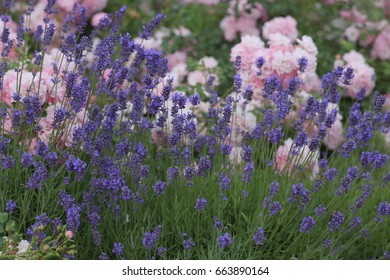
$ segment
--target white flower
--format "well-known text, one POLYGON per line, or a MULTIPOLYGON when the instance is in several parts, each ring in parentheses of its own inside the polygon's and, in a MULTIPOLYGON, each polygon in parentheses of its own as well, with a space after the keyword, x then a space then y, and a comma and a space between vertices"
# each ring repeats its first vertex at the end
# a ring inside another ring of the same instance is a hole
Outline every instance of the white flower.
POLYGON ((27 251, 30 245, 30 244, 27 240, 24 240, 20 241, 20 242, 18 246, 17 245, 18 250, 17 254, 19 254, 23 253, 27 251))

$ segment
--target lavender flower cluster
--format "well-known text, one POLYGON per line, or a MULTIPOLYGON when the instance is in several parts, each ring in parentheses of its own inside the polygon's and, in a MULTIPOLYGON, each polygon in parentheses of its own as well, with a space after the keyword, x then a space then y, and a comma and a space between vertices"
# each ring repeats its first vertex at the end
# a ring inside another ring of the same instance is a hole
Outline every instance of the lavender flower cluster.
MULTIPOLYGON (((9 15, 2 15, 4 26, 1 37, 3 48, 0 66, 1 89, 0 110, 0 173, 4 181, 0 187, 15 184, 16 190, 4 190, 6 197, 0 199, 0 208, 22 221, 29 211, 37 215, 34 224, 24 219, 27 237, 43 240, 46 236, 45 227, 65 223, 79 241, 86 239, 102 259, 133 256, 129 244, 139 244, 148 258, 173 256, 173 251, 184 249, 186 256, 205 245, 210 236, 204 238, 200 232, 209 230, 221 252, 227 253, 244 237, 259 251, 273 243, 275 222, 284 217, 286 222, 296 233, 315 234, 322 230, 326 233, 322 250, 337 248, 337 236, 353 232, 358 228, 366 235, 365 226, 374 221, 382 224, 390 215, 389 202, 381 198, 374 218, 370 220, 361 213, 364 205, 373 194, 378 174, 384 178, 380 182, 387 187, 390 181, 388 170, 389 154, 367 149, 375 134, 390 131, 389 114, 382 111, 385 96, 375 93, 369 110, 364 110, 359 97, 352 106, 343 142, 336 151, 319 156, 339 113, 337 107, 342 95, 340 89, 351 84, 354 77, 353 69, 340 67, 323 76, 320 98, 309 96, 291 127, 296 137, 287 139, 286 123, 303 80, 296 76, 285 82, 276 74, 267 77, 256 89, 261 91, 261 105, 255 107, 252 100, 254 87, 246 86, 240 73, 244 65, 241 56, 235 56, 232 92, 223 98, 212 75, 208 78, 204 93, 188 93, 174 90, 172 77, 168 75, 168 61, 159 50, 147 48, 142 42, 149 39, 166 16, 159 14, 142 27, 138 40, 129 34, 120 34, 120 23, 125 14, 125 7, 101 19, 92 31, 87 28, 86 7, 75 5, 61 28, 55 25, 55 0, 49 0, 44 8, 45 17, 40 28, 33 32, 28 25, 33 7, 32 3, 18 22, 16 41, 9 36, 9 15), (331 200, 346 200, 352 192, 353 202, 344 208, 336 208, 331 200), (333 159, 351 160, 351 165, 346 167, 333 166, 333 159), (21 199, 22 193, 26 198, 41 199, 37 205, 24 208, 27 199, 21 199), (198 216, 195 228, 183 229, 190 223, 179 215, 187 215, 189 221, 198 216), (183 235, 179 241, 171 237, 173 230, 192 233, 183 235), (31 33, 36 48, 32 54, 27 38, 31 33), (255 118, 255 126, 249 129, 244 122, 250 118, 255 118), (239 229, 245 224, 253 227, 242 236, 239 229), (9 56, 13 48, 18 52, 17 60, 9 56), (173 228, 165 227, 167 219, 176 223, 173 228), (105 245, 107 236, 115 237, 115 241, 105 245), (50 196, 55 198, 49 202, 41 196, 50 196), (250 206, 251 218, 244 214, 250 206), (155 228, 150 231, 145 231, 145 225, 155 228), (208 108, 201 113, 201 106, 208 108), (140 230, 142 234, 131 234, 140 230)), ((268 60, 261 56, 256 59, 257 76, 262 76, 268 60)), ((296 62, 302 74, 309 65, 308 58, 302 57, 296 62)), ((4 1, 3 7, 10 9, 13 1, 4 1)))

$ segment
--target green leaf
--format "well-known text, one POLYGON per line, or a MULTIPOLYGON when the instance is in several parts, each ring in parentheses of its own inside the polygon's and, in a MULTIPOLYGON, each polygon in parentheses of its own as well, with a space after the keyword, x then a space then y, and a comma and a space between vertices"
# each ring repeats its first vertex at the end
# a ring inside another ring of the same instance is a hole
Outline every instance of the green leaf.
POLYGON ((16 222, 14 220, 10 220, 6 225, 6 231, 9 232, 15 232, 16 228, 16 222))
POLYGON ((250 224, 250 220, 248 216, 247 216, 243 213, 241 213, 242 216, 247 223, 250 224))
POLYGON ((60 258, 54 253, 50 253, 46 255, 45 255, 43 259, 48 260, 57 260, 60 258))
POLYGON ((8 213, 4 212, 0 212, 0 224, 3 224, 4 225, 8 218, 8 213))

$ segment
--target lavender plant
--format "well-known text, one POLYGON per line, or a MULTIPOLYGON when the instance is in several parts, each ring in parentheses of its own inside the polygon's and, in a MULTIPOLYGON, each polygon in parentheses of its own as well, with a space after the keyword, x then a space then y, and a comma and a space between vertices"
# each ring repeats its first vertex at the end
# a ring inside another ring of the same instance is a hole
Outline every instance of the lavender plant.
MULTIPOLYGON (((261 88, 243 86, 240 73, 241 59, 237 56, 234 66, 237 72, 232 79, 232 91, 227 94, 217 92, 213 75, 209 76, 205 88, 196 93, 173 90, 173 79, 168 74, 168 61, 160 51, 145 46, 153 31, 166 17, 160 14, 142 27, 137 41, 131 34, 119 34, 121 21, 125 14, 125 7, 101 19, 95 28, 90 29, 86 21, 87 8, 75 5, 61 26, 55 24, 56 9, 55 0, 49 0, 44 8, 45 16, 41 26, 32 31, 30 24, 33 0, 18 21, 15 40, 10 34, 10 9, 14 1, 3 1, 7 12, 2 15, 1 101, 0 116, 0 192, 0 234, 7 236, 6 226, 13 220, 16 232, 31 240, 47 241, 45 227, 66 224, 78 250, 62 252, 62 258, 92 259, 292 259, 382 258, 390 249, 389 216, 389 155, 380 151, 377 135, 389 130, 389 113, 382 112, 383 96, 378 93, 373 96, 370 109, 364 111, 358 99, 351 107, 343 142, 339 149, 332 152, 325 149, 323 144, 335 121, 342 92, 353 77, 353 68, 338 67, 322 77, 322 89, 318 98, 309 97, 294 124, 285 124, 301 82, 299 76, 291 78, 286 85, 279 76, 268 77, 261 88), (261 92, 262 106, 252 104, 253 89, 261 92), (256 126, 247 130, 246 120, 255 118, 256 126), (200 113, 200 106, 206 106, 205 114, 200 113), (335 104, 334 109, 328 111, 329 104, 335 104)), ((268 62, 261 56, 257 61, 258 75, 268 62)), ((299 71, 304 72, 308 62, 304 57, 299 60, 299 71)))

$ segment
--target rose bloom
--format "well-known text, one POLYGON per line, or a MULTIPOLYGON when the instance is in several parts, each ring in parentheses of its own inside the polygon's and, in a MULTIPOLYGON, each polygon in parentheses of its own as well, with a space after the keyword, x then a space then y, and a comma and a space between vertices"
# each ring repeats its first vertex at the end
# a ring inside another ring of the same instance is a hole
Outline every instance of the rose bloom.
POLYGON ((388 110, 390 110, 390 93, 387 93, 386 96, 386 100, 384 104, 384 107, 388 110))
POLYGON ((294 143, 292 139, 288 138, 282 146, 279 146, 276 152, 275 162, 274 166, 277 171, 281 171, 287 168, 287 171, 290 175, 295 165, 305 164, 305 168, 309 171, 311 171, 313 176, 316 176, 319 171, 318 162, 319 152, 312 153, 306 145, 302 148, 297 156, 290 154, 290 150, 291 150, 294 143), (310 158, 310 161, 307 160, 310 158))
POLYGON ((343 129, 341 119, 338 117, 337 117, 335 122, 330 129, 329 128, 328 134, 324 141, 324 143, 329 149, 334 150, 338 148, 342 142, 343 140, 343 129))
POLYGON ((296 39, 297 39, 298 35, 297 24, 296 20, 292 17, 291 16, 287 16, 285 17, 276 17, 269 21, 265 23, 262 30, 262 34, 264 38, 269 39, 270 35, 274 34, 279 33, 286 36, 292 40, 292 41, 296 39))
POLYGON ((385 142, 388 148, 390 148, 390 133, 389 131, 386 135, 385 133, 385 142))
POLYGON ((376 38, 373 44, 371 55, 374 59, 375 58, 382 60, 389 60, 390 58, 390 25, 387 25, 379 34, 376 38))
POLYGON ((228 14, 220 23, 220 27, 224 32, 224 36, 226 41, 231 41, 235 40, 238 34, 241 36, 248 35, 252 35, 259 36, 260 32, 257 26, 257 22, 260 18, 264 21, 267 20, 268 15, 263 6, 259 3, 248 3, 248 0, 234 0, 229 2, 229 5, 227 13, 228 14))
POLYGON ((246 35, 241 38, 241 42, 233 47, 231 51, 231 58, 230 56, 231 61, 235 61, 236 57, 239 56, 241 57, 241 69, 243 70, 247 70, 251 69, 252 65, 255 64, 257 57, 255 55, 258 51, 263 49, 264 47, 264 43, 260 38, 256 36, 246 35))
MULTIPOLYGON (((257 119, 255 114, 252 112, 255 110, 255 106, 251 103, 245 105, 241 103, 237 103, 235 112, 234 112, 232 121, 231 122, 231 135, 228 136, 226 140, 230 145, 239 146, 242 141, 242 132, 251 132, 255 128, 257 119)), ((234 111, 234 106, 233 109, 234 111)))
POLYGON ((351 51, 343 56, 343 59, 346 63, 345 67, 352 67, 354 71, 354 77, 351 85, 347 86, 346 91, 346 95, 355 98, 355 95, 363 86, 366 90, 366 97, 371 93, 375 86, 375 70, 366 63, 364 57, 359 53, 355 51, 351 51))

